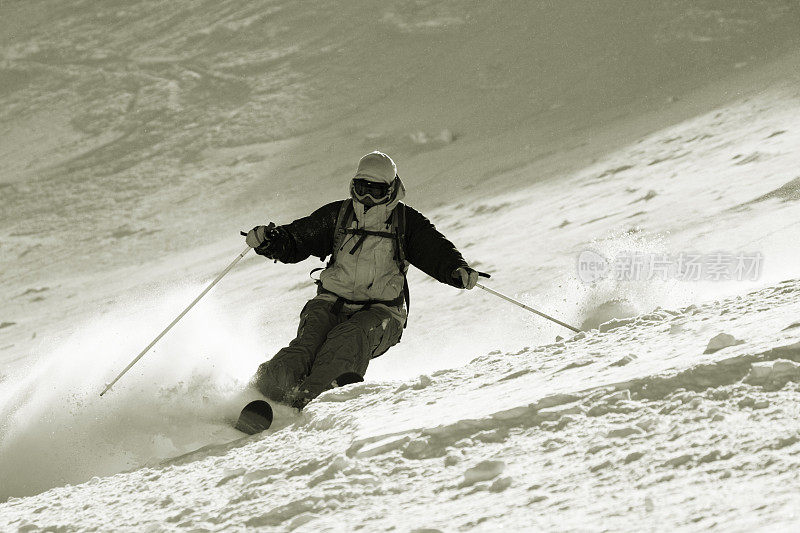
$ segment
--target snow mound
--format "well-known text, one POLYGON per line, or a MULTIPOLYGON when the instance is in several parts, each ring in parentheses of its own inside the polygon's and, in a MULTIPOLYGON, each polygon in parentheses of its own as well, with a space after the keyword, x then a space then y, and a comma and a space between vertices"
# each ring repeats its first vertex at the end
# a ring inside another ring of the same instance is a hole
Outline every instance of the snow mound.
POLYGON ((713 353, 728 347, 741 344, 745 341, 738 340, 732 335, 725 333, 720 333, 711 339, 708 344, 705 353, 713 353))
POLYGON ((628 302, 614 299, 603 303, 591 309, 586 317, 579 327, 579 329, 584 330, 597 329, 602 325, 612 320, 629 318, 638 314, 633 306, 628 302))

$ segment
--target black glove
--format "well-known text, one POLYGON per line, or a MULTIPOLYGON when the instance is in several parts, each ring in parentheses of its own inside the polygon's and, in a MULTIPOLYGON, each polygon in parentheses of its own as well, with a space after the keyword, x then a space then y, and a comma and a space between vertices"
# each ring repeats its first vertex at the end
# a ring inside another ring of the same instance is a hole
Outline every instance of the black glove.
POLYGON ((458 281, 460 281, 460 288, 469 289, 473 289, 477 283, 479 274, 476 270, 468 267, 459 267, 452 272, 452 277, 458 281))
POLYGON ((274 223, 271 223, 267 226, 257 226, 248 232, 245 243, 254 248, 256 253, 272 259, 281 259, 290 245, 290 238, 287 231, 280 227, 276 227, 274 223))

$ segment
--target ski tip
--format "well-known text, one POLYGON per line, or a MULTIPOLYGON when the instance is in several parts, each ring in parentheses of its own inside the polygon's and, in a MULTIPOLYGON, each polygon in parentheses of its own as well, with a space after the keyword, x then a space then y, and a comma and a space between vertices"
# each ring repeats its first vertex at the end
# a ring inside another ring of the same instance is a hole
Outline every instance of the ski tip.
POLYGON ((364 378, 360 374, 353 372, 348 372, 343 374, 336 378, 335 383, 336 386, 339 387, 355 383, 363 382, 364 378))
POLYGON ((269 403, 263 400, 256 400, 249 403, 243 408, 235 425, 236 429, 250 435, 259 433, 268 429, 272 423, 273 419, 273 410, 269 403))

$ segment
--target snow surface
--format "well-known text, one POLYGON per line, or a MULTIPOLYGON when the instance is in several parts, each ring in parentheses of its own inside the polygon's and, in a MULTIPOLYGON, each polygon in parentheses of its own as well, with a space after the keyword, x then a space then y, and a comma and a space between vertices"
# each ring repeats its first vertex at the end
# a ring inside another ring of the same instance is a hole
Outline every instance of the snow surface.
MULTIPOLYGON (((800 323, 794 322, 800 309, 800 281, 789 281, 745 295, 677 310, 655 310, 602 333, 595 330, 558 342, 509 353, 491 352, 459 368, 443 370, 404 382, 372 380, 325 393, 299 416, 284 411, 278 415, 290 424, 253 437, 242 437, 234 430, 216 433, 232 442, 209 446, 153 466, 56 489, 28 498, 12 498, 1 508, 0 525, 4 528, 128 529, 167 528, 206 530, 252 527, 286 530, 357 529, 451 530, 477 527, 486 530, 554 529, 561 530, 650 528, 735 529, 796 527, 800 488, 796 472, 800 462, 800 323), (735 333, 745 342, 704 356, 705 341, 721 330, 735 333)), ((185 391, 163 392, 162 403, 178 402, 185 391)))
POLYGON ((2 126, 0 202, 0 501, 0 530, 402 530, 790 530, 799 527, 800 253, 797 248, 800 79, 796 8, 779 3, 662 2, 657 10, 624 4, 482 5, 454 0, 434 2, 297 6, 291 2, 197 5, 193 2, 62 5, 48 1, 0 4, 0 118, 2 126), (328 392, 298 415, 284 408, 268 433, 244 438, 229 426, 243 404, 258 395, 244 386, 256 367, 293 336, 300 307, 314 292, 306 273, 318 262, 283 267, 250 255, 102 399, 98 392, 243 248, 237 231, 269 219, 284 223, 344 194, 354 160, 375 147, 393 154, 409 190, 409 203, 427 214, 475 266, 494 274, 488 285, 588 331, 575 335, 481 291, 459 292, 412 271, 412 315, 402 343, 371 364, 366 382, 328 392), (616 252, 759 251, 766 257, 761 278, 750 282, 606 281, 589 286, 576 279, 576 258, 587 248, 612 257, 616 252))

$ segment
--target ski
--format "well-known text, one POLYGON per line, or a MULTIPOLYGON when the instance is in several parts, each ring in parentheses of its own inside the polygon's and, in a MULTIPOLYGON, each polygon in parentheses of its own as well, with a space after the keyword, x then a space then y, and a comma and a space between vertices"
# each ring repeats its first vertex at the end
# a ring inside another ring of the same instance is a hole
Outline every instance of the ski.
POLYGON ((341 387, 347 385, 364 381, 364 378, 360 374, 353 372, 348 372, 343 374, 336 378, 333 383, 334 387, 341 387))
POLYGON ((269 403, 263 400, 256 400, 249 403, 243 408, 235 425, 236 429, 249 435, 257 434, 268 429, 272 423, 273 419, 273 410, 269 403))
MULTIPOLYGON (((253 435, 268 430, 272 423, 274 418, 274 412, 272 406, 266 400, 254 400, 246 405, 242 410, 234 427, 238 430, 249 435, 253 435)), ((335 388, 364 381, 362 376, 354 372, 348 372, 341 375, 334 380, 332 384, 335 388)))

